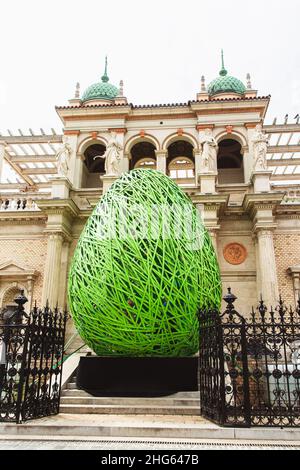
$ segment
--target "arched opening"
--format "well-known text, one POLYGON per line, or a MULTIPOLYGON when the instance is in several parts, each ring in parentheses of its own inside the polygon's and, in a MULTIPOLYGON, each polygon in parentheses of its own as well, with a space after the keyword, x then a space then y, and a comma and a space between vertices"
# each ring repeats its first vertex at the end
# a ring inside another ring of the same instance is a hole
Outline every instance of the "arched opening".
POLYGON ((217 158, 218 178, 218 184, 233 184, 244 183, 244 175, 243 160, 242 149, 241 144, 237 141, 233 139, 226 139, 219 142, 219 149, 217 158))
POLYGON ((156 156, 155 152, 156 148, 152 143, 148 142, 139 142, 133 146, 131 150, 130 169, 131 170, 138 168, 149 169, 156 169, 156 156))
POLYGON ((93 144, 86 149, 84 153, 84 163, 83 168, 82 187, 85 188, 95 188, 100 187, 100 176, 105 174, 105 158, 99 158, 95 159, 94 157, 103 156, 106 150, 105 146, 101 144, 93 144))
POLYGON ((11 286, 13 287, 8 288, 4 294, 2 300, 2 307, 6 308, 7 307, 12 307, 16 308, 16 304, 14 301, 14 300, 20 293, 20 287, 16 286, 11 286))
POLYGON ((157 168, 156 161, 154 158, 143 158, 138 160, 134 167, 134 169, 140 168, 143 169, 155 169, 157 168))
POLYGON ((181 140, 172 143, 168 148, 167 167, 167 174, 179 184, 182 185, 186 185, 195 184, 195 159, 193 153, 193 145, 186 141, 181 140))

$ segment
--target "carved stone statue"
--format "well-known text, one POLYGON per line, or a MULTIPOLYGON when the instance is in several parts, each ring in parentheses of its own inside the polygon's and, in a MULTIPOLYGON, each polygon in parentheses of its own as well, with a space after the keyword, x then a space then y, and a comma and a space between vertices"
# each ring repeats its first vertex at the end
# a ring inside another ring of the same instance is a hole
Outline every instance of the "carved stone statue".
POLYGON ((65 135, 63 138, 63 143, 58 150, 56 154, 57 165, 58 175, 66 177, 68 173, 69 167, 69 161, 72 150, 71 146, 68 142, 68 139, 65 135))
POLYGON ((211 129, 206 129, 204 133, 200 138, 200 142, 202 149, 202 171, 209 172, 215 172, 217 169, 217 158, 218 146, 217 142, 213 136, 211 129))
POLYGON ((254 156, 254 171, 260 171, 268 169, 267 164, 267 151, 269 143, 268 138, 262 129, 262 125, 258 124, 252 139, 254 156))
POLYGON ((116 133, 112 132, 110 136, 104 155, 100 156, 94 156, 94 160, 101 158, 105 159, 105 168, 106 176, 119 176, 119 169, 121 158, 121 152, 123 148, 118 141, 118 137, 116 133))

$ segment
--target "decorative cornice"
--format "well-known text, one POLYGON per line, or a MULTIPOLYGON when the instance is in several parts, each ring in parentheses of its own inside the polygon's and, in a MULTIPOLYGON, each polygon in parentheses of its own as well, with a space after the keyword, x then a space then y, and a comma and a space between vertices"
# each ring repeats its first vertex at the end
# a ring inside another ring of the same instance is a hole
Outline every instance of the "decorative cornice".
POLYGON ((198 132, 199 131, 203 131, 207 129, 209 129, 213 130, 215 127, 215 125, 213 124, 197 124, 196 128, 198 132))
POLYGON ((127 132, 127 128, 108 128, 108 131, 111 132, 115 132, 121 134, 126 134, 127 132))
POLYGON ((284 192, 276 192, 272 193, 271 192, 267 193, 246 194, 243 201, 242 205, 245 212, 252 212, 253 210, 266 209, 271 209, 273 210, 276 206, 280 204, 284 196, 284 192))
POLYGON ((9 222, 16 221, 20 224, 31 223, 34 221, 34 223, 43 223, 47 220, 46 219, 45 215, 39 211, 11 211, 3 212, 5 211, 0 211, 0 223, 4 223, 9 222))
POLYGON ((77 217, 79 209, 72 199, 48 199, 46 200, 41 200, 37 201, 37 205, 45 214, 49 215, 56 214, 61 215, 66 214, 72 217, 77 217))
POLYGON ((64 130, 64 135, 69 136, 73 135, 78 136, 80 135, 80 130, 64 130))

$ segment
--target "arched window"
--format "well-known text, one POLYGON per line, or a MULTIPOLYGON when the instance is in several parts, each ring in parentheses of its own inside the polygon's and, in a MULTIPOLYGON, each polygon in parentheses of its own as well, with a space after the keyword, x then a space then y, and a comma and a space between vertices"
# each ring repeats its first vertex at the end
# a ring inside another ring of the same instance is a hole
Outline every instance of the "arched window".
POLYGON ((157 168, 156 161, 154 158, 143 158, 138 160, 134 167, 134 169, 140 168, 143 169, 153 169, 155 170, 157 168))
POLYGON ((94 159, 98 156, 103 156, 106 150, 105 146, 101 144, 93 144, 86 149, 84 153, 83 177, 82 186, 84 188, 95 188, 100 187, 100 175, 103 175, 105 172, 105 158, 100 158, 94 159))
POLYGON ((148 142, 139 142, 132 147, 131 151, 130 170, 138 168, 147 168, 156 169, 156 156, 155 152, 156 148, 152 143, 148 142))
POLYGON ((178 184, 182 184, 187 185, 195 183, 195 161, 193 153, 193 146, 189 142, 183 141, 176 141, 171 144, 168 148, 167 166, 168 174, 172 179, 175 179, 178 184))
POLYGON ((226 139, 219 142, 219 148, 217 160, 218 176, 218 184, 233 184, 244 183, 244 178, 243 157, 241 151, 241 144, 237 141, 233 139, 226 139))
POLYGON ((188 158, 184 157, 178 157, 173 159, 170 163, 168 167, 169 172, 169 176, 173 179, 182 179, 186 180, 189 179, 194 178, 195 174, 195 166, 192 160, 188 158))

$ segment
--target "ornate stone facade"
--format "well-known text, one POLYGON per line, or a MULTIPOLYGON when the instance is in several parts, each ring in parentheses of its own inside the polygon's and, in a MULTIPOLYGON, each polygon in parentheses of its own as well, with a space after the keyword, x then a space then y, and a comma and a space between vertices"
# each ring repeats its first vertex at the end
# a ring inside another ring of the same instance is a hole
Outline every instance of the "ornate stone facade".
MULTIPOLYGON (((196 100, 183 104, 136 106, 128 104, 123 92, 97 97, 95 93, 89 101, 80 100, 78 88, 76 96, 68 105, 56 108, 64 127, 64 136, 53 133, 1 136, 0 145, 0 252, 0 308, 9 296, 9 289, 24 287, 30 295, 31 307, 34 300, 64 307, 67 301, 66 294, 67 275, 77 241, 87 219, 100 197, 121 173, 137 168, 154 168, 168 175, 181 185, 198 209, 212 237, 219 261, 224 289, 231 286, 239 297, 237 309, 246 315, 262 293, 268 303, 276 304, 280 293, 289 304, 295 302, 300 283, 300 200, 299 196, 300 174, 295 171, 278 171, 278 168, 300 165, 300 160, 294 157, 292 161, 272 157, 284 153, 291 156, 299 150, 300 124, 264 124, 270 97, 257 97, 257 91, 246 88, 214 90, 211 96, 202 81, 202 86, 196 100), (106 161, 107 149, 112 135, 117 136, 117 167, 106 161), (68 156, 67 167, 57 169, 57 159, 65 136, 68 142, 68 156), (288 134, 287 143, 299 133, 296 145, 279 145, 278 136, 288 134), (257 131, 265 145, 259 154, 257 147, 257 131), (20 146, 31 145, 31 153, 19 153, 20 146), (213 145, 211 149, 207 143, 207 136, 213 145), (264 160, 258 165, 258 154, 264 160), (19 179, 11 179, 14 172, 19 179)), ((97 89, 102 93, 107 82, 105 73, 103 82, 97 89)), ((226 86, 237 86, 238 81, 226 80, 226 86)), ((72 335, 73 327, 69 324, 68 335, 72 335)))

